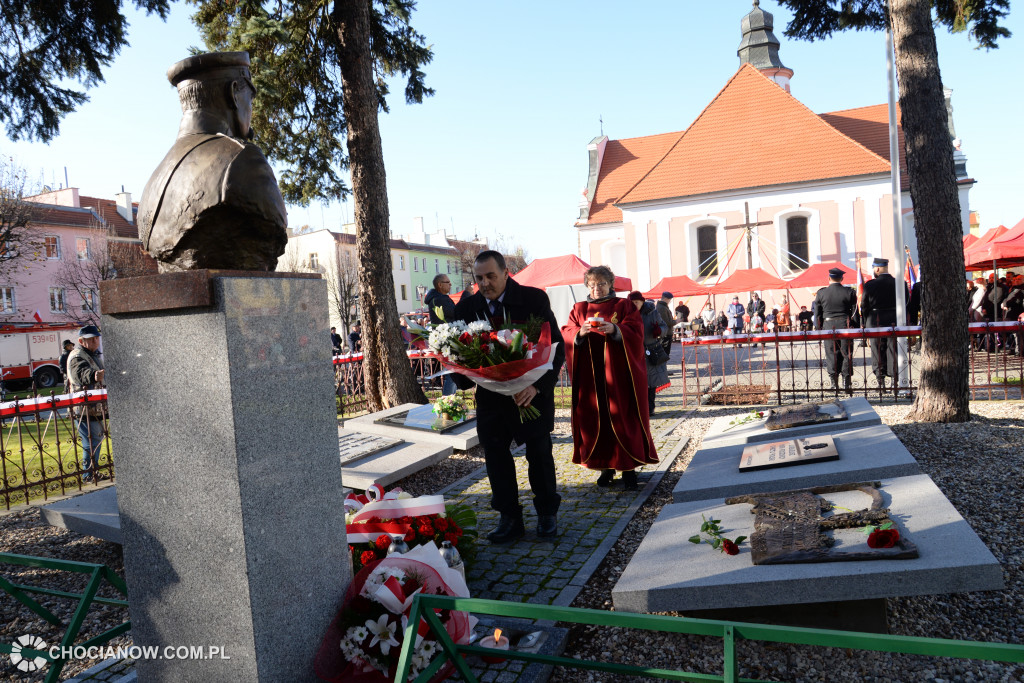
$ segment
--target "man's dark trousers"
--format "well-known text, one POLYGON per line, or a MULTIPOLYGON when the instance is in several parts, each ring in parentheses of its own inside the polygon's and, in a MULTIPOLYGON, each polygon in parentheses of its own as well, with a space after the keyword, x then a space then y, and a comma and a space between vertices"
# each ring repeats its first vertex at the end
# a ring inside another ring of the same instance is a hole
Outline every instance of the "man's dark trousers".
MULTIPOLYGON (((522 506, 519 501, 519 489, 514 458, 510 451, 513 433, 510 428, 503 429, 494 425, 498 428, 478 433, 484 450, 486 467, 492 491, 491 507, 504 515, 517 516, 522 515, 522 506)), ((550 433, 525 438, 526 455, 530 485, 534 495, 534 505, 538 515, 556 515, 561 498, 556 489, 556 481, 550 433)))
POLYGON ((880 384, 884 375, 895 378, 897 369, 897 355, 896 338, 891 334, 884 338, 872 338, 870 342, 872 358, 872 371, 880 384))
MULTIPOLYGON (((847 339, 835 340, 825 340, 826 369, 830 377, 834 380, 840 373, 845 377, 852 376, 852 341, 847 339)), ((835 330, 849 327, 847 317, 823 320, 822 325, 822 330, 835 330)))

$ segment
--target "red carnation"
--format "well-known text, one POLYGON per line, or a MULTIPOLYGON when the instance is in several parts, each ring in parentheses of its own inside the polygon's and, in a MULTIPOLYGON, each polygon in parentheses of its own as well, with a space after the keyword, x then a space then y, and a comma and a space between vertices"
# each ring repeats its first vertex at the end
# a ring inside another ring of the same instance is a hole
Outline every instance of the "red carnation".
POLYGON ((376 540, 375 544, 378 549, 385 551, 389 548, 392 542, 391 536, 387 534, 381 534, 376 540))
POLYGON ((402 586, 402 590, 405 596, 407 597, 413 594, 422 584, 414 577, 409 576, 406 580, 402 586))
POLYGON ((737 545, 732 541, 728 539, 722 539, 722 551, 729 555, 736 555, 739 553, 739 549, 737 545))
POLYGON ((878 529, 871 533, 868 538, 867 543, 870 548, 893 548, 899 540, 899 533, 897 529, 891 528, 889 529, 878 529))
POLYGON ((407 542, 411 542, 415 540, 416 536, 415 531, 411 529, 405 534, 404 539, 407 542))
POLYGON ((458 541, 459 537, 456 533, 447 533, 444 537, 445 540, 449 541, 452 545, 456 545, 458 541))
POLYGON ((413 517, 409 516, 404 516, 398 519, 399 522, 405 524, 409 524, 413 523, 413 517))
POLYGON ((472 335, 468 332, 463 332, 459 337, 460 342, 467 345, 471 343, 473 339, 472 335))
POLYGON ((376 554, 372 551, 368 550, 361 553, 360 558, 360 563, 365 566, 367 564, 374 561, 376 558, 376 554))
POLYGON ((433 537, 435 532, 432 526, 428 524, 424 524, 419 527, 417 531, 420 535, 428 537, 433 537))
POLYGON ((444 518, 439 518, 434 521, 434 527, 440 532, 444 532, 448 530, 449 526, 449 522, 444 518))

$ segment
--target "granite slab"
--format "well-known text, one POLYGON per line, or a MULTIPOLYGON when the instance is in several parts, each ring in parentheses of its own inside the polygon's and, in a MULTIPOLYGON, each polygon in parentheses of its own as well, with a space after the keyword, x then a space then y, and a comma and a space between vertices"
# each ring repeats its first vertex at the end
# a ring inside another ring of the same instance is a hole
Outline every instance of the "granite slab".
POLYGON ((346 432, 381 435, 416 443, 427 444, 437 444, 463 451, 468 450, 479 443, 475 420, 444 433, 410 429, 376 422, 382 418, 415 408, 420 404, 408 403, 396 407, 346 420, 340 429, 346 432))
MULTIPOLYGON (((841 457, 837 460, 813 462, 786 467, 740 472, 739 465, 745 443, 725 444, 716 441, 709 447, 705 446, 696 453, 672 492, 676 503, 739 495, 810 487, 919 474, 918 463, 887 426, 878 425, 831 433, 841 457)), ((793 437, 786 435, 787 430, 772 432, 779 441, 793 437)))
POLYGON ((122 535, 117 500, 116 486, 109 486, 103 489, 40 506, 41 515, 48 524, 116 543, 122 545, 122 535))
MULTIPOLYGON (((451 455, 453 447, 435 443, 418 443, 406 441, 342 465, 341 470, 342 482, 344 486, 354 489, 364 490, 375 483, 386 486, 445 459, 451 455)), ((354 432, 345 432, 340 434, 343 437, 354 432)))
POLYGON ((854 397, 840 400, 848 415, 848 419, 840 421, 811 424, 771 431, 766 429, 764 420, 730 427, 729 423, 738 416, 724 416, 714 421, 704 436, 703 446, 718 446, 742 443, 750 443, 788 439, 813 434, 830 434, 840 430, 848 430, 868 426, 881 424, 881 419, 865 397, 854 397))
MULTIPOLYGON (((725 505, 723 497, 665 506, 612 590, 614 609, 635 612, 672 612, 876 599, 890 597, 1003 589, 1004 583, 999 562, 927 475, 917 475, 882 480, 883 500, 898 528, 919 547, 919 558, 753 566, 749 545, 744 543, 738 556, 725 556, 705 544, 695 545, 687 539, 699 531, 702 517, 720 519, 725 537, 751 536, 754 518, 749 504, 725 505)), ((856 530, 837 532, 838 545, 863 542, 867 536, 856 530)), ((823 496, 840 504, 850 505, 851 492, 823 496)))

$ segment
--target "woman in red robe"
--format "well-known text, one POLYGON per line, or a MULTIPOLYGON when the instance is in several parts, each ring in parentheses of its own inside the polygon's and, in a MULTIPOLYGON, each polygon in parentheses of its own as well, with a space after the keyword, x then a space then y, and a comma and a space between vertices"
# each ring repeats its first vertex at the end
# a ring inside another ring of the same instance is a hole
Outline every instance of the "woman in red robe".
POLYGON ((647 371, 642 317, 629 299, 616 297, 613 290, 614 274, 605 266, 595 266, 586 271, 583 282, 591 292, 586 301, 575 304, 562 330, 572 386, 572 428, 574 444, 573 462, 602 472, 597 482, 599 486, 610 486, 617 470, 621 472, 625 489, 634 490, 638 487, 635 469, 641 465, 657 463, 658 459, 650 430, 647 395, 647 371))

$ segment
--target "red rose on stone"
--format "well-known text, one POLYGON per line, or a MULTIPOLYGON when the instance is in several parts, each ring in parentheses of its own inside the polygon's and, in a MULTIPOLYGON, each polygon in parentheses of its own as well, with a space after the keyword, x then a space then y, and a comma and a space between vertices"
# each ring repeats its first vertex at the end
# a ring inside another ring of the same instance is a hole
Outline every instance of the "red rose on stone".
POLYGON ((434 526, 438 532, 444 532, 448 530, 449 526, 449 522, 444 518, 439 518, 434 521, 434 526))
POLYGON ((736 555, 739 553, 739 549, 736 543, 728 539, 722 539, 722 543, 721 547, 724 552, 729 555, 736 555))
POLYGON ((387 534, 381 534, 376 540, 375 544, 378 549, 385 551, 389 548, 392 542, 392 537, 387 534))
POLYGON ((893 548, 899 540, 899 533, 897 529, 891 528, 889 529, 878 529, 871 533, 868 538, 867 543, 870 548, 893 548))
POLYGON ((372 551, 367 550, 363 552, 360 556, 360 564, 365 565, 377 559, 376 554, 372 551))

